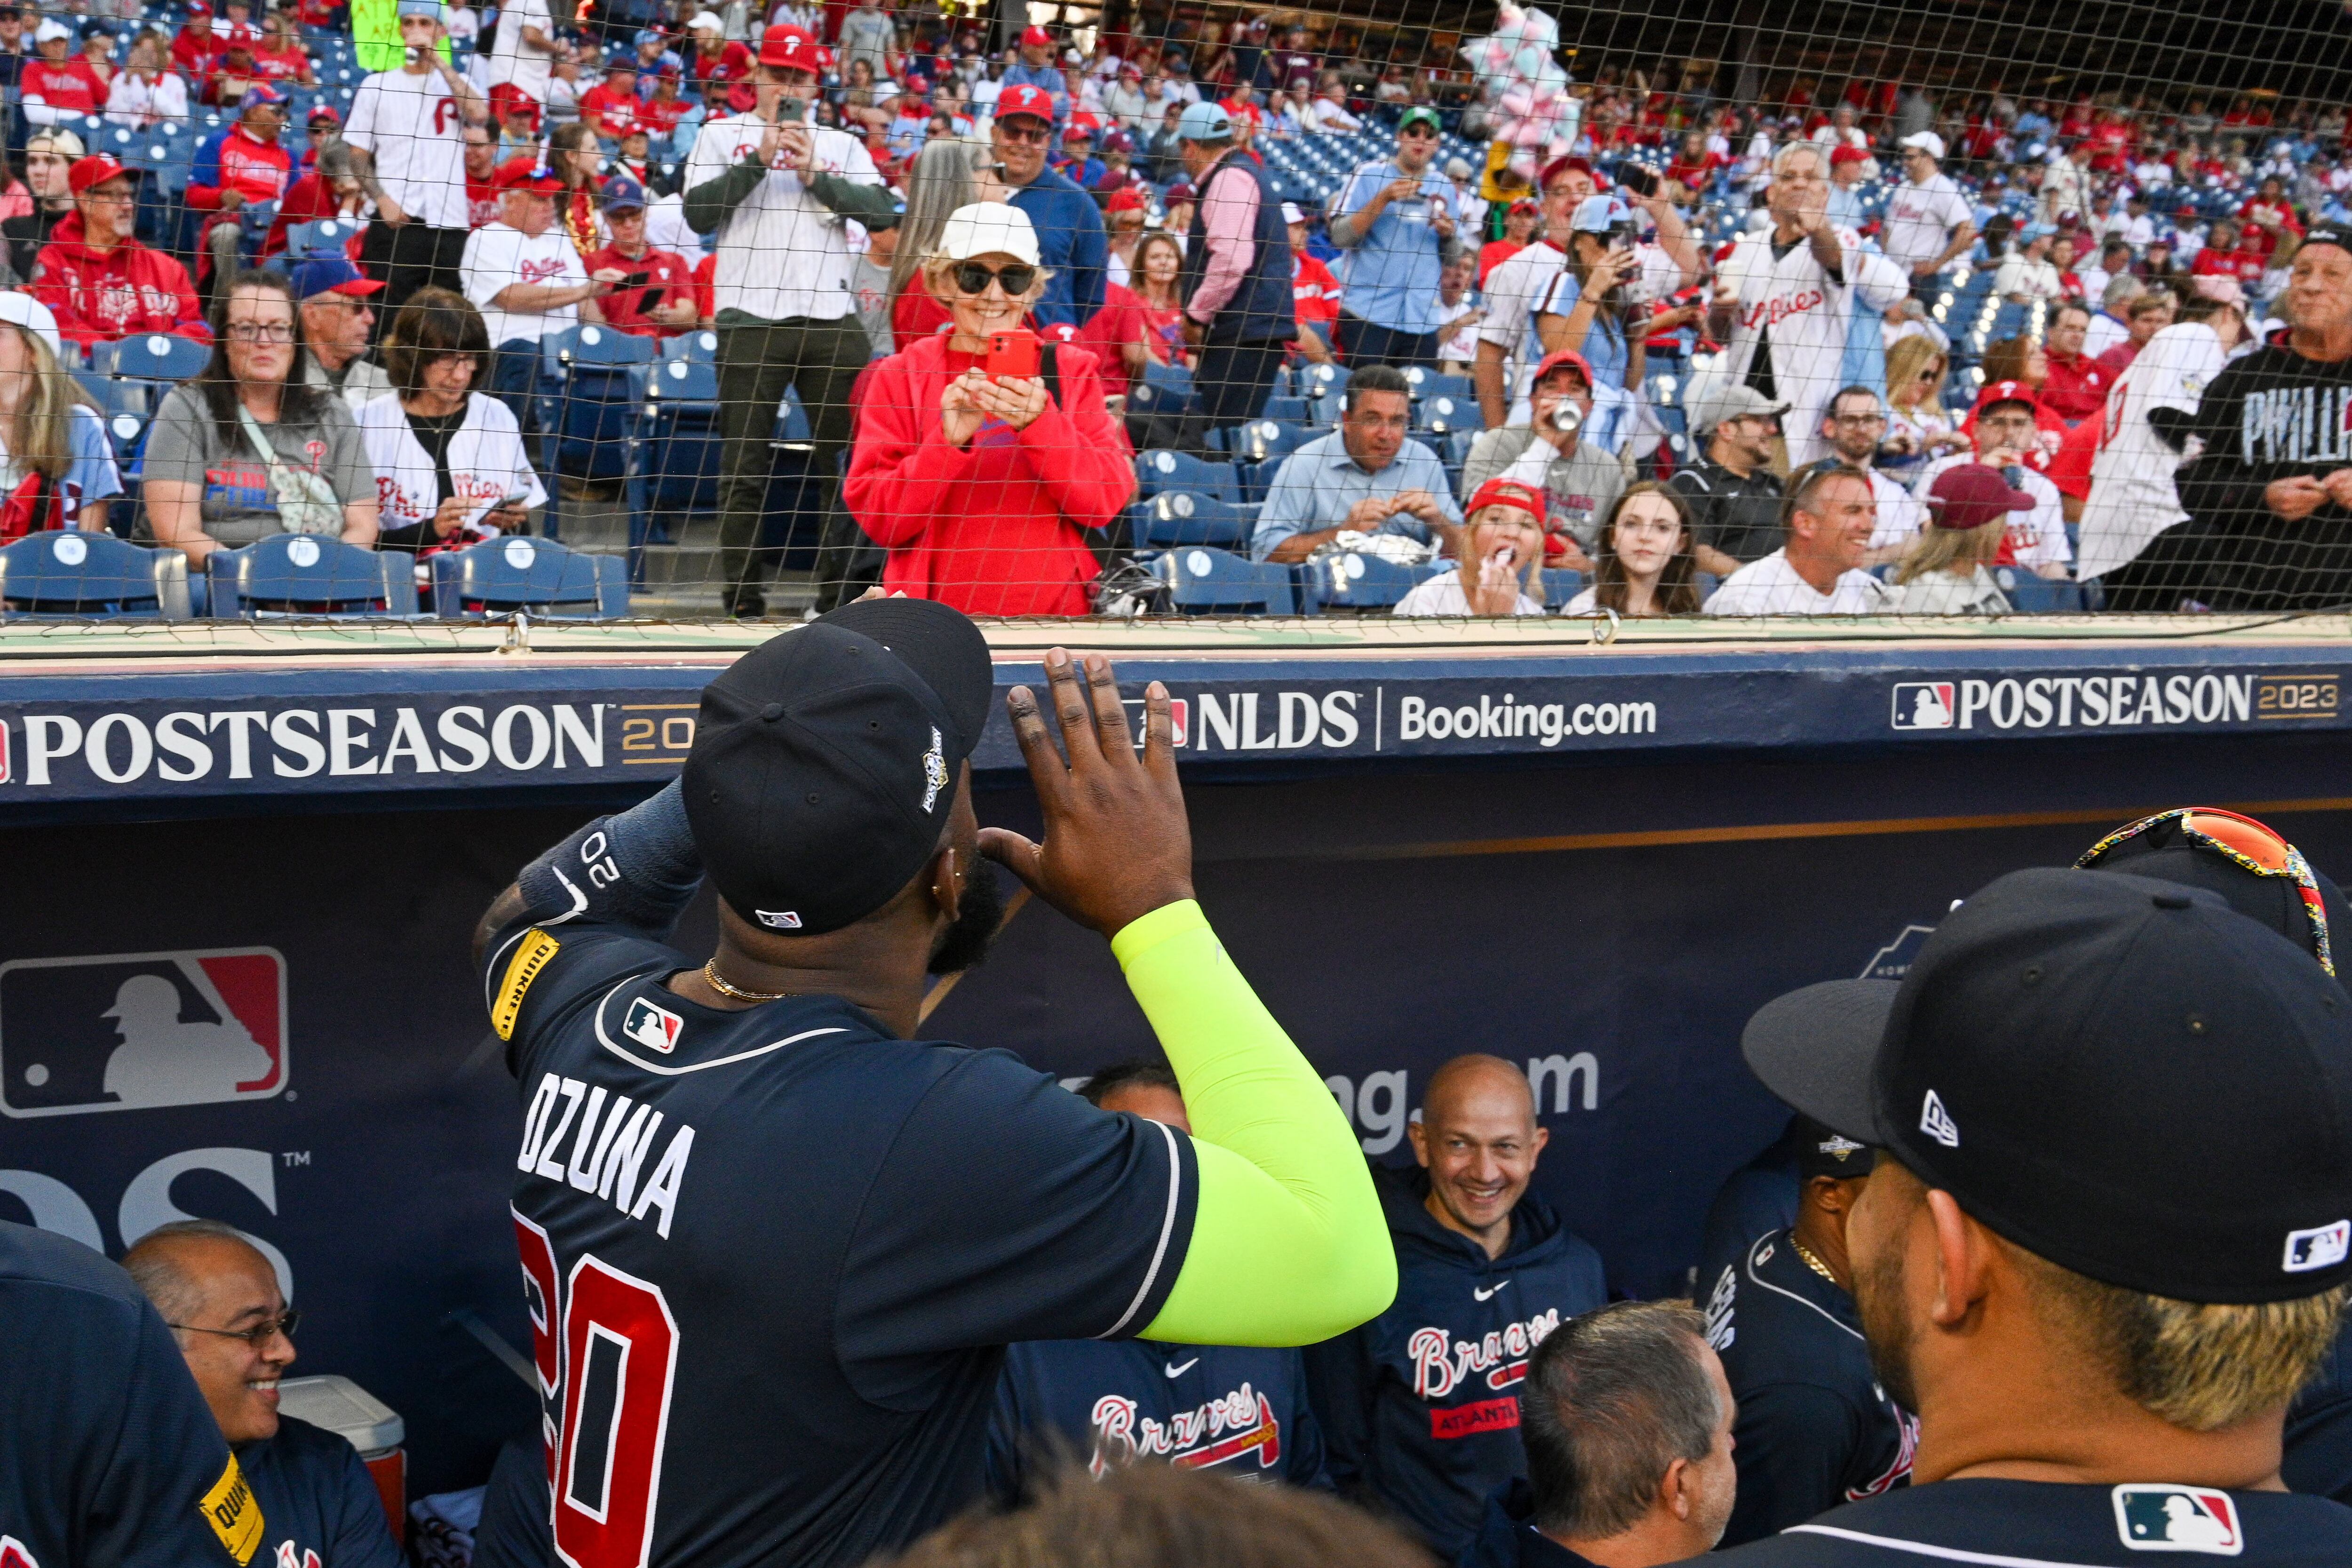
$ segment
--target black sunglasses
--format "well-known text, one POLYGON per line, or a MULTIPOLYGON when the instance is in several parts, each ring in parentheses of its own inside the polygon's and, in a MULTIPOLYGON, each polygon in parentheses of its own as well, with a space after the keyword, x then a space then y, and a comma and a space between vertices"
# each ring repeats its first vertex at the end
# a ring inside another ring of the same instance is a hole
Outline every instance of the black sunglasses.
POLYGON ((997 282, 1009 298, 1025 294, 1036 280, 1037 269, 1028 264, 1013 263, 998 269, 992 269, 977 261, 963 261, 956 264, 951 273, 952 279, 962 293, 972 296, 983 295, 992 281, 997 282))

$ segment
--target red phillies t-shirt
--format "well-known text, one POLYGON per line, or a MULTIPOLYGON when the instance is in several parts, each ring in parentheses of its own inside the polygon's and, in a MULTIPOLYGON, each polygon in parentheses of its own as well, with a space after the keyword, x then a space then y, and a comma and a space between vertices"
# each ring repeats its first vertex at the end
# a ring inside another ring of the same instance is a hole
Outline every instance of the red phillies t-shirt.
POLYGON ((467 194, 469 228, 478 228, 499 220, 500 206, 499 195, 491 181, 486 179, 478 181, 469 174, 467 180, 467 194))
POLYGON ((1127 286, 1107 282, 1104 305, 1070 341, 1093 354, 1107 395, 1122 395, 1129 390, 1129 377, 1121 350, 1128 344, 1143 342, 1149 331, 1139 299, 1127 286))
POLYGON ((715 315, 715 280, 716 253, 708 253, 697 263, 692 273, 692 284, 698 320, 709 321, 715 315))
POLYGON ((581 118, 596 130, 599 135, 616 140, 625 135, 638 121, 641 101, 633 90, 617 90, 608 84, 601 83, 581 95, 578 105, 581 118))
POLYGON ((631 334, 649 336, 671 336, 690 329, 663 326, 650 319, 649 310, 669 303, 694 301, 693 274, 682 257, 653 248, 635 259, 625 255, 615 247, 606 247, 583 259, 590 274, 604 268, 651 275, 643 286, 616 289, 596 301, 606 323, 631 334))
POLYGON ((657 97, 644 101, 637 107, 637 119, 652 136, 657 140, 668 137, 693 106, 681 99, 666 100, 657 97))
POLYGON ((57 63, 37 58, 25 61, 20 80, 21 98, 38 100, 52 109, 72 113, 98 113, 104 106, 108 90, 86 59, 77 57, 57 63))
MULTIPOLYGON (((1294 318, 1300 323, 1324 328, 1338 321, 1340 311, 1341 288, 1325 263, 1309 254, 1294 251, 1294 318)), ((1328 341, 1329 332, 1320 332, 1328 341)))
POLYGON ((290 41, 281 51, 255 47, 252 52, 257 70, 266 79, 275 80, 299 79, 308 66, 308 56, 300 44, 290 41))

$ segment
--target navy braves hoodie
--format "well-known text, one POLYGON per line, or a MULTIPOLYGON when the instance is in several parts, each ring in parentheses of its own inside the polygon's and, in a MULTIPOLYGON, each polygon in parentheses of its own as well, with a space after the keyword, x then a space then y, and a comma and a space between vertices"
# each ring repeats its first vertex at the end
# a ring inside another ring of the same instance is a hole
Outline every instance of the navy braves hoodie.
POLYGON ((1476 1532, 1487 1498, 1502 1482, 1525 1474, 1517 1394, 1532 1348, 1564 1321, 1605 1305, 1606 1290, 1600 1256, 1538 1198, 1525 1195, 1513 1211, 1510 1242, 1500 1258, 1490 1259, 1480 1245, 1439 1225, 1423 1205, 1431 1187, 1425 1170, 1374 1167, 1400 1269, 1393 1305, 1370 1322, 1306 1352, 1309 1396, 1324 1435, 1329 1474, 1342 1493, 1418 1531, 1443 1560, 1454 1560, 1476 1532))

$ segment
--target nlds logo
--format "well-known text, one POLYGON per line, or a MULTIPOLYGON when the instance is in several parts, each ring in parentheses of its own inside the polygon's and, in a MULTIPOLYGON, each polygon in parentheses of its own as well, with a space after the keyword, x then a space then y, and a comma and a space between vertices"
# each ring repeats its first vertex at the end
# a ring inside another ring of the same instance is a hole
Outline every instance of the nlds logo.
POLYGON ((624 1020, 623 1033, 632 1040, 650 1049, 665 1054, 673 1052, 682 1026, 682 1017, 642 998, 632 1000, 624 1020))
POLYGON ((289 1068, 285 963, 275 949, 257 948, 12 961, 0 964, 0 1114, 22 1118, 191 1105, 274 1097, 286 1088, 289 1068))

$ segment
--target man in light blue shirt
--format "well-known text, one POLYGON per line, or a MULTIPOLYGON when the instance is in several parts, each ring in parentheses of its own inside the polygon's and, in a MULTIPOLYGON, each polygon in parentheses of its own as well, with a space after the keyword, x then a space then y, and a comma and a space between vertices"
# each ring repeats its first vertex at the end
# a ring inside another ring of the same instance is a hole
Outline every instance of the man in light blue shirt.
POLYGON ((1339 431, 1297 448, 1276 473, 1252 539, 1252 554, 1258 560, 1283 564, 1303 561, 1343 531, 1401 534, 1423 542, 1454 537, 1462 521, 1443 466, 1432 450, 1408 437, 1412 401, 1402 372, 1390 365, 1372 364, 1355 371, 1346 390, 1346 405, 1339 431))
POLYGON ((1432 166, 1441 139, 1437 114, 1423 105, 1404 110, 1395 156, 1359 166, 1343 192, 1328 235, 1343 252, 1341 314, 1337 325, 1338 345, 1350 364, 1435 365, 1439 276, 1445 259, 1455 251, 1456 192, 1451 182, 1432 166))

